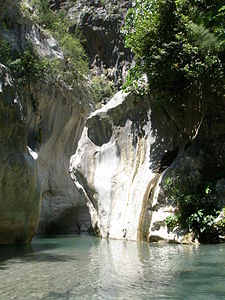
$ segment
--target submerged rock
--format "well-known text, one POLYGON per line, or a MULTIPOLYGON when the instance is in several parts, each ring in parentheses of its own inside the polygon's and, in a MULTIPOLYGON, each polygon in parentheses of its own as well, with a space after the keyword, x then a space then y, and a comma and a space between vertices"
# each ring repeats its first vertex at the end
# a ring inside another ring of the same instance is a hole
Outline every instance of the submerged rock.
POLYGON ((17 96, 13 87, 14 83, 11 78, 8 70, 2 65, 0 65, 0 155, 0 240, 0 244, 26 243, 30 241, 36 229, 40 210, 40 194, 39 183, 36 164, 29 152, 26 145, 26 130, 24 116, 22 110, 21 103, 17 96))

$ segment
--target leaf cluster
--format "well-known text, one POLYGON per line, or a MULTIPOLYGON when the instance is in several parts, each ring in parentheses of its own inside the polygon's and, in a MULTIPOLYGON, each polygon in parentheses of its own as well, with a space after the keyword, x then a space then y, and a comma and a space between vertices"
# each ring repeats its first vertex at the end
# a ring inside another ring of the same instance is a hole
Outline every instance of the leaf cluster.
POLYGON ((44 59, 40 57, 35 49, 29 44, 26 49, 20 53, 13 49, 9 43, 9 42, 3 39, 0 39, 0 62, 10 69, 12 76, 16 79, 19 84, 23 84, 25 82, 30 82, 34 80, 41 80, 49 76, 51 77, 54 72, 54 62, 47 59, 44 59))
POLYGON ((218 227, 219 232, 221 235, 225 235, 225 218, 223 218, 223 219, 216 223, 217 229, 218 227))
POLYGON ((34 8, 33 20, 37 22, 42 28, 49 31, 58 42, 64 53, 66 60, 69 73, 74 68, 74 72, 78 72, 83 75, 88 74, 88 66, 87 57, 78 34, 70 33, 69 30, 71 23, 70 19, 68 18, 66 10, 62 9, 58 11, 52 11, 50 8, 49 2, 45 0, 32 0, 31 4, 34 8))
MULTIPOLYGON (((188 176, 178 176, 174 177, 168 177, 165 181, 165 189, 166 195, 170 201, 177 206, 177 210, 174 217, 182 228, 187 229, 192 232, 198 237, 202 235, 206 231, 213 227, 215 223, 215 220, 219 213, 219 203, 217 195, 214 186, 213 182, 200 182, 196 189, 190 188, 191 181, 188 176)), ((169 219, 165 221, 170 225, 174 222, 169 219)))
POLYGON ((100 102, 105 100, 106 101, 112 97, 115 92, 114 86, 113 82, 102 77, 100 77, 96 76, 92 78, 91 90, 93 97, 93 101, 94 99, 95 103, 100 103, 100 102))
MULTIPOLYGON (((172 99, 181 96, 183 92, 192 89, 200 90, 206 89, 210 92, 219 95, 224 95, 225 35, 225 8, 223 0, 211 1, 213 0, 136 0, 134 7, 129 10, 123 30, 126 46, 132 49, 135 56, 136 65, 130 74, 135 82, 143 73, 147 74, 150 90, 172 99)), ((131 77, 128 82, 132 82, 131 77)))
POLYGON ((170 228, 172 229, 177 226, 178 226, 179 222, 179 219, 177 214, 173 215, 169 215, 165 220, 166 225, 170 228))

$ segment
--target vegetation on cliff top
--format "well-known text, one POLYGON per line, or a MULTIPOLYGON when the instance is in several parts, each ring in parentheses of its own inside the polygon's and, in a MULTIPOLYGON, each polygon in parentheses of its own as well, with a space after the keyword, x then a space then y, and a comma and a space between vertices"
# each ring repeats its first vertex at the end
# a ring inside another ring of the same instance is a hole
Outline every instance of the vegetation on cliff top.
MULTIPOLYGON (((124 88, 141 94, 150 92, 158 97, 158 104, 167 105, 173 101, 178 108, 179 103, 178 99, 183 101, 189 95, 195 96, 202 101, 203 106, 207 107, 209 114, 215 99, 219 99, 225 97, 225 4, 223 0, 136 0, 134 6, 128 12, 123 30, 127 47, 131 48, 135 56, 135 65, 130 70, 124 88), (147 75, 147 83, 145 78, 147 75)), ((168 197, 177 208, 176 214, 170 216, 165 220, 169 228, 178 225, 192 232, 201 240, 206 239, 206 234, 210 240, 210 235, 216 228, 225 226, 223 221, 220 225, 214 223, 222 207, 219 204, 214 181, 209 182, 202 174, 202 181, 194 188, 195 184, 189 180, 188 175, 181 174, 167 179, 164 186, 168 197)))
POLYGON ((199 95, 206 91, 220 96, 224 94, 225 39, 225 6, 223 0, 211 1, 213 0, 136 0, 134 7, 129 10, 124 27, 126 46, 131 48, 135 56, 136 66, 130 70, 125 87, 130 88, 137 89, 143 74, 147 74, 148 82, 148 86, 151 92, 156 92, 160 97, 168 100, 172 100, 182 95, 182 93, 191 90, 197 91, 199 95))
POLYGON ((88 73, 88 64, 86 54, 82 45, 79 37, 75 34, 69 32, 69 27, 72 25, 65 9, 61 9, 57 11, 53 11, 50 7, 49 2, 45 0, 32 0, 31 4, 34 8, 34 13, 31 18, 36 22, 43 28, 49 31, 58 42, 62 49, 66 59, 67 65, 67 71, 71 71, 78 72, 84 75, 88 73))
POLYGON ((64 5, 55 10, 50 7, 49 1, 43 0, 32 0, 28 3, 32 9, 30 9, 25 2, 21 1, 21 7, 26 16, 30 18, 39 25, 45 32, 49 32, 56 40, 61 48, 65 59, 65 66, 63 69, 57 68, 58 62, 54 59, 49 62, 49 72, 46 68, 45 75, 50 73, 68 84, 71 85, 78 79, 82 80, 84 75, 88 77, 89 87, 93 97, 93 100, 97 103, 108 99, 113 95, 114 91, 113 83, 106 78, 94 76, 90 71, 88 64, 88 59, 84 49, 81 34, 78 30, 72 32, 69 28, 73 25, 68 15, 68 9, 74 2, 69 1, 64 5))
MULTIPOLYGON (((33 12, 28 9, 21 0, 21 8, 26 13, 27 17, 31 17, 35 21, 39 23, 41 27, 50 32, 56 39, 59 43, 63 51, 65 59, 65 68, 63 69, 59 67, 60 63, 57 58, 52 58, 52 59, 41 57, 36 49, 35 45, 28 40, 21 51, 12 46, 10 42, 5 39, 4 34, 0 39, 0 62, 10 69, 14 78, 20 83, 29 82, 33 80, 41 80, 45 78, 54 79, 61 79, 71 85, 75 79, 76 80, 79 75, 87 74, 88 68, 88 64, 84 50, 78 37, 74 36, 69 33, 69 21, 64 10, 57 12, 52 12, 47 1, 39 0, 33 0, 31 3, 35 8, 33 12)), ((7 35, 7 26, 4 26, 4 21, 1 28, 7 35)))
POLYGON ((26 49, 23 52, 19 53, 15 50, 13 50, 9 42, 3 39, 0 39, 0 63, 5 65, 11 71, 12 75, 17 81, 17 83, 22 84, 27 82, 31 82, 33 80, 38 80, 43 79, 43 74, 47 75, 52 76, 53 72, 53 64, 47 59, 41 58, 36 51, 32 45, 28 44, 26 49))

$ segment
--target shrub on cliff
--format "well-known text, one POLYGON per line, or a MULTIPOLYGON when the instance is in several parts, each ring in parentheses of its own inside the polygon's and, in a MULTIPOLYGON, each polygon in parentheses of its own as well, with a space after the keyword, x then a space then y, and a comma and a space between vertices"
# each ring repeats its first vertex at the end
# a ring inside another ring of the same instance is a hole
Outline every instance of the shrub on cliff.
POLYGON ((46 72, 46 66, 45 61, 40 58, 34 49, 26 49, 25 51, 20 54, 18 58, 11 62, 9 66, 15 78, 23 82, 31 81, 37 79, 41 79, 46 72))
POLYGON ((0 39, 0 63, 6 65, 8 68, 8 65, 12 58, 13 53, 12 52, 11 46, 10 45, 6 40, 2 39, 0 39))
POLYGON ((50 8, 49 2, 45 0, 32 0, 31 4, 33 5, 35 12, 31 18, 44 28, 49 31, 58 42, 62 49, 64 53, 67 62, 67 66, 68 72, 78 72, 81 74, 88 74, 88 66, 87 57, 81 42, 78 36, 69 32, 69 28, 71 24, 70 19, 68 18, 66 10, 62 9, 54 12, 50 8))
POLYGON ((188 172, 175 176, 167 177, 164 187, 166 196, 171 203, 175 204, 177 208, 174 215, 167 217, 166 221, 167 227, 174 227, 178 225, 182 228, 191 232, 202 242, 206 242, 209 234, 211 239, 211 232, 215 241, 219 233, 216 231, 216 219, 218 216, 221 208, 219 202, 218 196, 215 190, 215 184, 202 180, 199 184, 194 187, 188 172))
POLYGON ((11 72, 13 78, 17 80, 17 83, 22 84, 26 82, 28 83, 34 80, 42 80, 48 76, 52 78, 55 71, 55 65, 54 67, 55 62, 44 58, 40 57, 35 48, 31 45, 27 45, 27 48, 23 51, 19 53, 15 49, 14 51, 12 47, 8 41, 0 38, 0 63, 6 66, 11 72))
POLYGON ((124 30, 126 46, 131 48, 135 55, 136 66, 130 72, 126 86, 135 86, 134 82, 139 80, 143 74, 147 74, 149 87, 152 92, 155 92, 163 98, 172 100, 177 97, 181 96, 183 92, 190 90, 197 90, 200 96, 205 91, 219 95, 224 95, 225 35, 225 9, 224 0, 136 0, 134 7, 129 10, 125 23, 124 30))

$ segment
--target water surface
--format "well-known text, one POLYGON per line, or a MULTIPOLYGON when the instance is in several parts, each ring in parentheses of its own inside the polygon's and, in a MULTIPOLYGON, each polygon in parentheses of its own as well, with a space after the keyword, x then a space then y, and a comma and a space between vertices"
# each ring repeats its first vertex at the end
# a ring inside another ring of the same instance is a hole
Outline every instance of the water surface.
POLYGON ((23 248, 0 248, 0 300, 17 299, 134 299, 202 299, 206 300, 225 299, 225 244, 200 246, 168 245, 128 242, 116 240, 109 241, 86 235, 49 238, 34 238, 31 247, 23 248))

